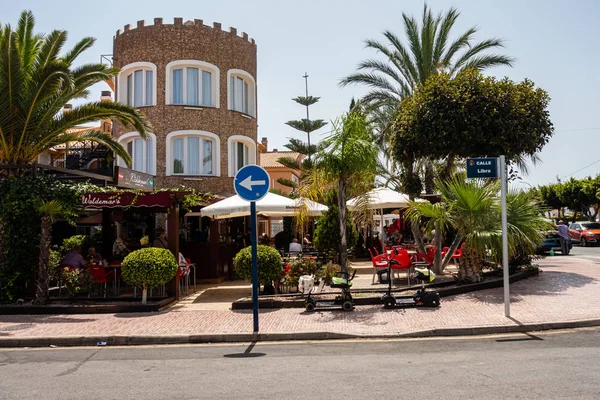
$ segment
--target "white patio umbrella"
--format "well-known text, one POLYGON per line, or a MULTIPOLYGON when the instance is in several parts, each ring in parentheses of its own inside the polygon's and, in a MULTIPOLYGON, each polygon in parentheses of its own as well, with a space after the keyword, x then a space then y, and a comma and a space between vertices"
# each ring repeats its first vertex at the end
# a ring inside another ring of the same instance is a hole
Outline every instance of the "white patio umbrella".
MULTIPOLYGON (((309 214, 313 216, 319 216, 329 208, 324 205, 305 199, 292 199, 269 192, 265 197, 256 202, 256 206, 257 214, 263 215, 269 217, 279 217, 292 216, 296 214, 299 208, 305 205, 309 214)), ((201 215, 218 219, 246 216, 250 215, 250 203, 242 199, 237 195, 228 198, 201 209, 201 215)))
MULTIPOLYGON (((385 188, 375 188, 366 194, 368 200, 367 207, 369 209, 380 210, 380 225, 379 234, 382 245, 382 252, 384 247, 383 238, 383 232, 384 222, 383 209, 388 208, 404 208, 408 207, 409 200, 409 196, 384 187, 385 188)), ((358 198, 353 198, 346 203, 349 210, 357 208, 358 198)))

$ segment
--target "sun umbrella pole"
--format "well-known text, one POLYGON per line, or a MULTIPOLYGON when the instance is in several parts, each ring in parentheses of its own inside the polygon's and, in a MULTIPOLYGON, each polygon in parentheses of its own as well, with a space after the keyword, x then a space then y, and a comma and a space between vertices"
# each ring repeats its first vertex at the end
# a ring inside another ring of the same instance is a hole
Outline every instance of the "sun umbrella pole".
POLYGON ((383 209, 380 209, 380 239, 382 250, 381 248, 382 252, 381 254, 385 254, 384 231, 383 233, 384 225, 384 220, 383 209))

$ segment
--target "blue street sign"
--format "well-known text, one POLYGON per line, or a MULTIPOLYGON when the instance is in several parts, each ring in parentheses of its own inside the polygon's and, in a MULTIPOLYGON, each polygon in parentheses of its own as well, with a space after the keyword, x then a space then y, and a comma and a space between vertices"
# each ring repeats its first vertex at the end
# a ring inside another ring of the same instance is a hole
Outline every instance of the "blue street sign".
POLYGON ((243 199, 249 201, 257 201, 263 198, 268 193, 270 186, 270 178, 266 170, 259 166, 255 165, 247 165, 239 170, 235 176, 234 181, 234 188, 237 194, 243 199))
POLYGON ((235 176, 234 181, 234 188, 237 194, 243 199, 250 202, 251 217, 250 215, 251 227, 252 265, 252 289, 253 311, 253 328, 254 333, 258 333, 259 329, 258 298, 259 290, 258 274, 257 255, 257 224, 256 201, 260 200, 268 193, 270 186, 270 178, 266 170, 259 166, 255 165, 249 165, 240 169, 235 176))
POLYGON ((498 178, 498 158, 467 158, 467 167, 466 169, 468 178, 498 178))

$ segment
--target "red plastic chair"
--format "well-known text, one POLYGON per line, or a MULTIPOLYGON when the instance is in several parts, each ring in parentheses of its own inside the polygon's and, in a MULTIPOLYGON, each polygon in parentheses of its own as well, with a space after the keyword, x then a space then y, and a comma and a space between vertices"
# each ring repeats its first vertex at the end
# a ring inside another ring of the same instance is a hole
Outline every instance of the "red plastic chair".
POLYGON ((416 258, 417 262, 421 263, 425 263, 429 265, 433 264, 436 251, 436 248, 433 246, 429 248, 425 254, 421 253, 417 253, 416 258))
POLYGON ((392 274, 392 285, 393 283, 393 271, 397 271, 406 270, 407 272, 407 284, 410 285, 410 272, 412 265, 412 261, 410 256, 407 250, 394 250, 390 256, 390 263, 393 259, 395 262, 391 264, 392 274))
POLYGON ((389 260, 387 256, 388 255, 380 255, 374 256, 370 248, 369 251, 371 258, 373 266, 373 271, 372 284, 376 283, 375 282, 375 277, 377 273, 378 270, 383 269, 387 269, 389 260))
POLYGON ((107 283, 113 282, 115 277, 113 271, 107 272, 105 267, 93 265, 88 267, 88 271, 92 278, 94 283, 102 285, 104 283, 104 297, 106 297, 107 283))
MULTIPOLYGON (((452 261, 456 264, 458 259, 459 261, 463 253, 461 249, 456 249, 452 256, 452 261)), ((448 247, 444 247, 442 251, 442 257, 446 257, 447 252, 451 249, 448 247)))

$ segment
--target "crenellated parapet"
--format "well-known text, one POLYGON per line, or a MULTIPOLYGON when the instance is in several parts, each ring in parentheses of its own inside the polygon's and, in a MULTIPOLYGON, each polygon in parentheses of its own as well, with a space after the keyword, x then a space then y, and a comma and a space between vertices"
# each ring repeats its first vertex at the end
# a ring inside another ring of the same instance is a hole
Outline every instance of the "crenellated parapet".
POLYGON ((256 44, 254 39, 249 37, 247 33, 243 32, 239 36, 237 29, 233 27, 229 27, 229 30, 222 29, 222 24, 214 21, 213 26, 205 25, 203 20, 199 19, 189 20, 184 22, 182 17, 175 17, 172 24, 166 24, 163 22, 163 18, 154 18, 153 24, 146 24, 145 20, 137 21, 135 28, 130 24, 125 25, 123 29, 117 30, 113 39, 132 31, 136 31, 149 28, 155 28, 158 26, 169 26, 180 27, 183 29, 212 29, 217 30, 223 33, 229 34, 238 38, 249 42, 253 44, 256 44))

